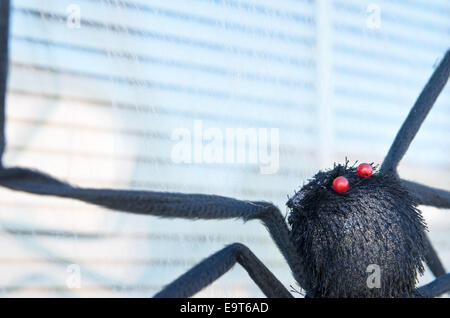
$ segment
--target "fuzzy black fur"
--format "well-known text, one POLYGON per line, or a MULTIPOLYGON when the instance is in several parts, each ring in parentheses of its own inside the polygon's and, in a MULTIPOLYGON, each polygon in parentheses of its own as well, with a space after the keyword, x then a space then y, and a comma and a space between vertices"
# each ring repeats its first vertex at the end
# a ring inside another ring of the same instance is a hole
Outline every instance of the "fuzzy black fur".
POLYGON ((288 220, 293 240, 306 265, 305 272, 310 287, 308 297, 416 297, 415 286, 418 272, 422 274, 424 269, 422 263, 425 253, 424 243, 426 226, 420 212, 416 207, 416 203, 397 178, 391 174, 383 174, 376 172, 369 178, 358 177, 355 166, 349 168, 347 164, 337 165, 332 170, 319 172, 288 201, 287 205, 291 210, 288 220), (381 271, 381 288, 369 288, 367 281, 372 272, 365 272, 370 264, 380 265, 381 271), (339 176, 345 176, 350 184, 349 190, 341 195, 332 189, 332 181, 339 176))

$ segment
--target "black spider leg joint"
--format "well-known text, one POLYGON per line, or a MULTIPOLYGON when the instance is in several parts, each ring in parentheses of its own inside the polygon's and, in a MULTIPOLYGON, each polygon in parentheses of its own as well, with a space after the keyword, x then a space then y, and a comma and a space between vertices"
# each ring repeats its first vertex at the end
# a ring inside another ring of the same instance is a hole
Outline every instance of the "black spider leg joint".
MULTIPOLYGON (((397 175, 397 168, 399 163, 405 154, 425 119, 447 82, 450 74, 450 50, 448 50, 437 68, 424 88, 408 115, 402 126, 397 134, 381 167, 379 172, 386 173, 391 173, 397 175)), ((403 183, 414 196, 419 204, 434 206, 440 208, 450 208, 450 192, 434 188, 406 180, 402 180, 403 183)))
MULTIPOLYGON (((303 277, 302 263, 289 236, 289 231, 280 210, 272 204, 267 202, 253 202, 212 195, 173 193, 149 191, 137 191, 90 188, 80 188, 59 180, 40 171, 16 167, 4 167, 1 162, 5 147, 6 141, 4 130, 5 120, 5 99, 7 78, 8 50, 9 0, 1 0, 0 5, 0 98, 0 185, 13 190, 42 195, 48 195, 74 199, 93 204, 118 211, 169 218, 202 219, 234 219, 238 218, 244 221, 255 220, 260 220, 267 229, 289 265, 296 280, 301 283, 305 281, 303 277)), ((237 252, 234 246, 234 254, 245 255, 241 252, 237 252)), ((280 296, 288 296, 282 290, 280 296)), ((229 254, 218 254, 224 257, 229 254)), ((242 252, 243 248, 236 249, 242 252)))
POLYGON ((195 294, 202 289, 207 286, 227 272, 236 262, 243 266, 250 276, 255 282, 267 297, 278 298, 291 298, 292 296, 289 292, 256 256, 245 245, 238 243, 234 243, 215 253, 198 264, 159 292, 153 297, 188 297, 195 294))
MULTIPOLYGON (((393 174, 399 178, 397 171, 398 164, 404 156, 426 117, 445 86, 448 80, 450 73, 450 49, 449 49, 427 83, 408 115, 396 136, 380 169, 380 173, 388 173, 393 174)), ((438 189, 402 179, 403 184, 413 196, 418 204, 426 205, 441 208, 450 208, 450 192, 445 190, 438 189)), ((427 248, 426 263, 436 277, 443 276, 438 286, 444 286, 446 281, 449 290, 450 288, 450 279, 448 275, 444 276, 446 271, 427 235, 425 242, 427 248)), ((426 285, 419 290, 425 295, 429 296, 433 293, 427 293, 427 289, 436 291, 435 285, 426 285)))
POLYGON ((0 170, 3 169, 2 157, 5 147, 5 110, 7 81, 8 67, 8 50, 9 22, 9 1, 0 1, 0 170))

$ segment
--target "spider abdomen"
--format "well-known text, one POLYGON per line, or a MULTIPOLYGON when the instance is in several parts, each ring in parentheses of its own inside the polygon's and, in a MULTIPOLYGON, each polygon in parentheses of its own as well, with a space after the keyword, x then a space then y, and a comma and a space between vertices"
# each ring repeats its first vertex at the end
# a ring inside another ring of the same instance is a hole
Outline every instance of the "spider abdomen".
POLYGON ((359 177, 354 168, 347 168, 339 165, 329 172, 320 172, 287 202, 291 210, 289 220, 292 238, 305 264, 305 276, 309 283, 308 295, 314 297, 414 297, 417 272, 423 272, 422 261, 424 257, 424 231, 425 227, 421 214, 412 198, 395 177, 390 175, 375 174, 368 179, 359 177), (350 188, 346 193, 340 194, 330 189, 329 183, 338 175, 344 176, 349 180, 350 188))

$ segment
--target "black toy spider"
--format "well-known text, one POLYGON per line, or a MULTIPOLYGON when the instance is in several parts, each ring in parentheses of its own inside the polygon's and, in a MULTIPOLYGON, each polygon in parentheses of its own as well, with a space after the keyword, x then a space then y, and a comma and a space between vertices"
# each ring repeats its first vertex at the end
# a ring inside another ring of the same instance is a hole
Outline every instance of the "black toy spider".
MULTIPOLYGON (((291 210, 287 225, 279 209, 269 202, 244 201, 213 195, 190 194, 81 188, 65 183, 43 173, 23 168, 7 168, 0 162, 0 185, 10 189, 43 195, 50 195, 75 199, 120 211, 171 218, 176 217, 191 219, 215 219, 240 218, 247 221, 256 219, 262 221, 290 267, 294 278, 309 297, 434 297, 450 290, 450 274, 446 274, 434 250, 424 232, 425 226, 416 205, 421 204, 450 209, 450 193, 401 179, 396 172, 396 168, 448 79, 450 72, 450 51, 448 51, 417 100, 397 135, 380 169, 368 178, 368 174, 360 174, 354 166, 338 165, 328 171, 321 171, 286 203, 291 210), (422 260, 426 263, 438 278, 429 284, 415 289, 417 271, 423 271, 422 260), (381 270, 381 285, 377 288, 368 288, 367 283, 367 267, 372 264, 378 265, 381 270), (345 182, 340 184, 333 184, 335 180, 345 182)), ((155 297, 189 297, 214 281, 229 270, 238 261, 267 297, 293 297, 290 293, 245 245, 236 243, 228 246, 204 260, 159 292, 155 297)), ((9 1, 0 1, 0 160, 3 154, 6 142, 4 131, 6 79, 8 62, 8 45, 9 1)))

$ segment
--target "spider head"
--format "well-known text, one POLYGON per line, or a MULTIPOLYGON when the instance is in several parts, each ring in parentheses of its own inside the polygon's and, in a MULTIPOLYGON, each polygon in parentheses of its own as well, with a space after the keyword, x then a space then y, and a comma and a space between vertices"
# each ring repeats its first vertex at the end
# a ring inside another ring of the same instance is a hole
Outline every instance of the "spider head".
POLYGON ((291 228, 291 236, 305 264, 306 276, 310 281, 312 297, 406 297, 414 294, 417 271, 423 272, 422 261, 425 255, 424 244, 424 231, 425 227, 420 211, 416 209, 416 203, 394 175, 377 173, 376 167, 371 165, 375 173, 368 178, 361 177, 354 166, 344 165, 335 165, 333 169, 319 172, 288 200, 287 205, 290 209, 288 221, 291 228), (339 194, 333 186, 333 181, 339 177, 345 177, 349 185, 348 189, 339 194), (368 283, 371 274, 369 270, 375 268, 379 269, 375 287, 368 283))
MULTIPOLYGON (((295 195, 290 198, 286 204, 294 214, 298 214, 307 217, 320 217, 323 204, 331 201, 344 203, 353 200, 364 193, 363 189, 373 183, 375 179, 363 178, 358 175, 354 166, 349 167, 347 161, 345 165, 338 164, 332 169, 324 171, 320 171, 302 187, 300 191, 296 192, 295 195), (333 185, 333 181, 340 177, 344 177, 350 187, 344 192, 337 192, 333 185)), ((377 167, 371 164, 371 166, 374 171, 377 167)))

